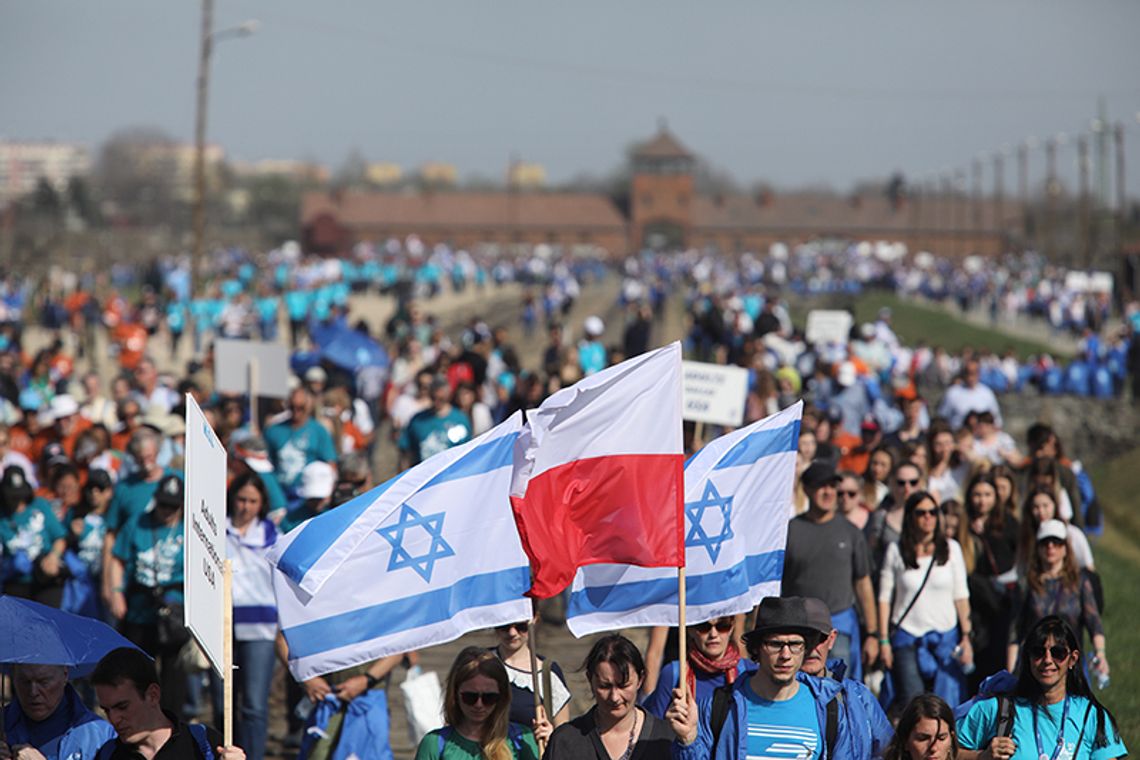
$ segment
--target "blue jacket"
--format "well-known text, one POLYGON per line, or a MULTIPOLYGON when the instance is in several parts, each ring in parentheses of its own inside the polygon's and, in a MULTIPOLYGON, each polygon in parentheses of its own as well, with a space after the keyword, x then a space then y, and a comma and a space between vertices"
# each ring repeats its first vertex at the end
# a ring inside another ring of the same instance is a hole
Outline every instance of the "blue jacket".
MULTIPOLYGON (((677 686, 680 665, 676 659, 668 663, 661 669, 657 685, 654 691, 641 702, 641 706, 647 711, 662 720, 672 698, 672 692, 677 686)), ((698 701, 712 694, 714 690, 725 684, 725 677, 723 673, 710 674, 699 670, 694 670, 695 676, 696 697, 698 701)), ((756 664, 742 657, 737 666, 738 678, 748 670, 755 671, 756 664)))
POLYGON ((328 695, 316 705, 307 724, 297 760, 306 760, 314 750, 317 740, 326 737, 325 729, 334 714, 343 710, 345 715, 333 749, 329 756, 331 760, 347 760, 354 757, 360 760, 393 760, 389 739, 389 718, 387 706, 387 693, 385 689, 370 689, 349 702, 347 706, 333 694, 328 695))
MULTIPOLYGON (((93 760, 100 748, 107 742, 116 738, 116 732, 110 723, 98 717, 83 704, 76 691, 68 683, 62 702, 70 717, 67 728, 55 747, 37 747, 47 760, 93 760)), ((4 710, 4 732, 9 745, 27 744, 31 742, 26 718, 17 701, 13 700, 4 710)))
MULTIPOLYGON (((888 742, 891 731, 880 710, 877 715, 869 711, 868 699, 861 693, 848 687, 843 683, 828 679, 820 679, 798 672, 797 679, 803 687, 809 689, 815 701, 820 737, 826 737, 826 705, 834 699, 842 698, 844 709, 839 710, 834 754, 828 758, 825 741, 821 751, 821 758, 828 760, 863 760, 881 753, 885 745, 881 738, 885 732, 888 742), (876 722, 875 732, 872 736, 872 719, 876 722)), ((674 741, 674 756, 680 760, 744 760, 747 756, 747 701, 741 690, 755 671, 750 671, 741 675, 733 685, 733 704, 722 728, 715 756, 711 755, 713 738, 711 725, 712 697, 698 701, 699 715, 697 739, 690 746, 674 741)))

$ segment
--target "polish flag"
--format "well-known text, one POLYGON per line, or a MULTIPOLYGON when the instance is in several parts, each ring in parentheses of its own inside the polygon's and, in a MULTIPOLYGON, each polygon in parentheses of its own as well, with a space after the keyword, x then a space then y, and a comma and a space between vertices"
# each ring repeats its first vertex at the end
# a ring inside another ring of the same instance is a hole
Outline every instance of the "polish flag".
POLYGON ((684 507, 681 380, 681 346, 677 342, 610 367, 552 395, 537 409, 527 411, 528 429, 518 439, 511 498, 516 524, 531 565, 532 585, 528 595, 540 598, 552 597, 570 584, 578 567, 599 563, 617 563, 650 567, 679 567, 684 565, 684 507))

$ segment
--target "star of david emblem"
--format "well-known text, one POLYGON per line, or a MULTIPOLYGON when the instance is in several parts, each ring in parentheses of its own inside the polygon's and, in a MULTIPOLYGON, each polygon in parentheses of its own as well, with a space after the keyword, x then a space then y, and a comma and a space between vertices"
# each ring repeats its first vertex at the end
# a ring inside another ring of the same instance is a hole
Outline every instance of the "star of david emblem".
POLYGON ((712 562, 716 562, 724 542, 733 538, 731 523, 731 515, 733 496, 722 497, 711 481, 707 481, 703 492, 699 500, 685 504, 685 510, 690 522, 690 527, 686 540, 686 547, 704 546, 712 562), (724 521, 719 532, 711 535, 704 529, 703 518, 706 509, 719 510, 724 521))
POLYGON ((395 525, 379 528, 377 532, 392 545, 392 551, 387 569, 389 572, 409 566, 426 581, 430 583, 435 561, 455 555, 454 551, 444 539, 441 532, 445 514, 441 512, 435 514, 424 516, 407 504, 403 504, 398 521, 395 525), (402 546, 408 529, 419 527, 431 537, 431 544, 424 556, 414 557, 402 546))

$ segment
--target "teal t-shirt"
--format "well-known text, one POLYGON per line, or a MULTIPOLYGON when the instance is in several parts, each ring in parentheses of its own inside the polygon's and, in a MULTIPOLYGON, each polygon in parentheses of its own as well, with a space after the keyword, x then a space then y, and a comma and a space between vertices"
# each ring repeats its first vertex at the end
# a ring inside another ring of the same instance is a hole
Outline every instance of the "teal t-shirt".
POLYGON ((284 300, 289 317, 293 321, 304 321, 308 314, 310 306, 311 296, 310 292, 301 290, 292 290, 285 293, 284 300))
POLYGON ((184 578, 184 532, 183 521, 180 517, 173 525, 164 525, 159 522, 154 512, 143 512, 132 517, 117 535, 112 554, 123 561, 127 608, 126 621, 134 623, 154 623, 156 609, 152 589, 163 589, 165 602, 182 602, 184 578))
POLYGON ((448 413, 441 417, 436 414, 434 410, 428 409, 415 415, 402 432, 399 443, 400 450, 409 452, 415 465, 431 456, 454 446, 467 442, 471 437, 471 424, 466 414, 453 407, 448 413))
POLYGON ((809 689, 801 683, 792 699, 780 701, 771 701, 762 698, 752 690, 750 684, 745 684, 742 693, 746 700, 747 710, 747 760, 773 759, 808 760, 820 757, 822 748, 818 717, 815 702, 809 689))
POLYGON ((280 299, 275 296, 257 298, 255 303, 259 320, 263 322, 276 322, 280 299))
POLYGON ((274 467, 279 483, 287 490, 296 486, 304 466, 314 461, 336 462, 337 456, 335 446, 328 431, 315 420, 311 419, 295 429, 290 422, 285 422, 269 427, 264 434, 270 459, 274 467))
POLYGON ((66 536, 66 531, 44 499, 36 497, 21 512, 0 518, 0 544, 3 548, 2 554, 12 574, 5 580, 21 583, 30 583, 34 579, 30 568, 40 557, 48 552, 54 542, 66 536))
MULTIPOLYGON (((139 476, 132 476, 116 484, 106 517, 106 529, 116 533, 132 516, 146 511, 150 505, 162 477, 150 483, 139 476)), ((166 468, 163 474, 182 474, 177 470, 166 468)))
MULTIPOLYGON (((1057 756, 1057 760, 1073 760, 1077 758, 1093 760, 1104 760, 1126 756, 1128 752, 1121 738, 1113 731, 1111 722, 1105 714, 1105 734, 1108 741, 1105 747, 1093 749, 1097 725, 1097 711, 1086 697, 1072 696, 1062 730, 1063 746, 1057 756)), ((1014 702, 1013 729, 1011 735, 1017 747, 1011 760, 1037 760, 1042 753, 1051 758, 1057 747, 1059 728, 1064 711, 1064 701, 1049 705, 1034 706, 1026 700, 1018 698, 1014 702), (1042 751, 1038 751, 1034 720, 1035 709, 1042 751)), ((985 750, 995 736, 998 712, 998 698, 978 700, 958 724, 958 736, 962 747, 975 750, 985 750)))

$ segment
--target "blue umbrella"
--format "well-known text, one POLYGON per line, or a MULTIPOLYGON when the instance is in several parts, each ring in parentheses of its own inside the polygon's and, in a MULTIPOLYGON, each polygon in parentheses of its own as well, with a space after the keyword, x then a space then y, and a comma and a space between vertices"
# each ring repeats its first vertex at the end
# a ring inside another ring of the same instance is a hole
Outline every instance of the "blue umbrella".
POLYGON ((320 344, 321 354, 324 360, 350 371, 355 371, 363 367, 387 367, 390 360, 385 349, 369 336, 355 330, 345 330, 341 329, 326 342, 320 344))
POLYGON ((117 648, 136 646, 109 626, 97 620, 69 613, 17 597, 2 595, 0 599, 0 670, 7 672, 11 664, 51 664, 68 666, 72 678, 89 674, 104 655, 117 648))

